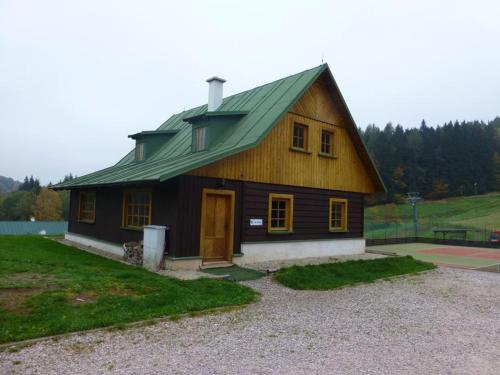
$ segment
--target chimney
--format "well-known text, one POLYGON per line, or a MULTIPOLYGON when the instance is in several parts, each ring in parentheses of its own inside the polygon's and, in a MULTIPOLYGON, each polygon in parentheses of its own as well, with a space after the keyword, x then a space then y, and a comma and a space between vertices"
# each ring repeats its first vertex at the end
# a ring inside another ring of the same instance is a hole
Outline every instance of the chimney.
POLYGON ((226 81, 223 79, 215 76, 206 80, 209 84, 208 111, 216 111, 222 103, 223 97, 223 83, 226 81))

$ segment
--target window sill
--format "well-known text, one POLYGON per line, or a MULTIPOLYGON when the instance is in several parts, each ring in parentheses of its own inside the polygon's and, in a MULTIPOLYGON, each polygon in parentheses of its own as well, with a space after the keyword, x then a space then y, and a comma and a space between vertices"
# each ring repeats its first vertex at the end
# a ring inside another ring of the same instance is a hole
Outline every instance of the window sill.
POLYGON ((346 229, 329 229, 329 232, 332 233, 346 233, 349 231, 346 229))
POLYGON ((268 230, 268 234, 275 235, 286 235, 295 233, 293 231, 281 230, 268 230))
POLYGON ((78 223, 89 224, 95 224, 95 220, 77 220, 78 223))
POLYGON ((141 232, 143 231, 143 227, 126 227, 123 226, 119 228, 123 230, 127 230, 141 232))
POLYGON ((318 156, 331 159, 337 159, 337 156, 334 154, 328 154, 320 152, 319 151, 318 156))
POLYGON ((290 151, 302 153, 307 154, 312 154, 312 152, 305 149, 296 148, 294 147, 290 147, 289 149, 290 151))

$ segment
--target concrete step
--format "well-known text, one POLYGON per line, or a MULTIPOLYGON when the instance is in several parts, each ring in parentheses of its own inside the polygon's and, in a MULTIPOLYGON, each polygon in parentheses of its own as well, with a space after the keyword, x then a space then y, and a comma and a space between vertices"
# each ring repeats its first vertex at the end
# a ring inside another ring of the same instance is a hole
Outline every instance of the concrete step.
POLYGON ((226 267, 230 267, 234 265, 232 262, 226 261, 216 261, 214 262, 209 262, 203 263, 200 267, 200 269, 221 268, 226 267))

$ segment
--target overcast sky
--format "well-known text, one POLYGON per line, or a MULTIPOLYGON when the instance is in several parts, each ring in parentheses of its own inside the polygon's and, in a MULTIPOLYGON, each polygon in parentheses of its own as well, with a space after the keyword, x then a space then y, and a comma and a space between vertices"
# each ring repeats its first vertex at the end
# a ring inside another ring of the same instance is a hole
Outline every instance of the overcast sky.
POLYGON ((216 74, 226 79, 225 96, 328 62, 358 126, 364 127, 371 122, 383 127, 389 121, 408 127, 417 126, 423 118, 432 126, 451 120, 491 120, 500 113, 500 1, 374 1, 198 1, 46 1, 0 0, 0 174, 20 179, 32 174, 45 183, 57 181, 69 172, 81 175, 112 165, 134 146, 126 136, 135 132, 154 129, 172 114, 206 102, 208 88, 205 79, 216 74))

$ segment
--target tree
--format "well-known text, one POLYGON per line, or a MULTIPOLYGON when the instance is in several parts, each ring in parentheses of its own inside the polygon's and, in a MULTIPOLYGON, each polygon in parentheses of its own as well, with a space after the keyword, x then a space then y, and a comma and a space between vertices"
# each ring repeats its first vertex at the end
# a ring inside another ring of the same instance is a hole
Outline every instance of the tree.
POLYGON ((432 187, 432 191, 429 194, 429 198, 438 199, 438 198, 442 198, 447 196, 449 192, 449 187, 447 183, 446 183, 442 180, 437 180, 433 183, 432 187))
POLYGON ((27 176, 26 176, 23 182, 19 187, 19 190, 24 191, 29 191, 27 192, 33 191, 37 194, 39 193, 41 188, 40 181, 32 176, 28 178, 27 176))
POLYGON ((479 121, 460 122, 456 121, 433 127, 422 121, 419 128, 405 129, 399 125, 395 127, 389 123, 382 130, 371 124, 361 134, 388 190, 387 195, 372 197, 365 202, 369 204, 376 202, 396 202, 409 191, 417 191, 428 198, 469 195, 474 193, 474 186, 478 186, 478 192, 482 193, 500 190, 500 116, 487 123, 479 121))
POLYGON ((77 175, 73 176, 71 172, 67 175, 65 175, 63 179, 58 182, 60 183, 70 181, 77 178, 77 175))
POLYGON ((36 197, 35 193, 31 191, 17 191, 6 194, 1 203, 0 212, 0 220, 29 220, 32 216, 32 207, 35 201, 36 197))
POLYGON ((33 211, 34 215, 37 220, 50 221, 56 221, 62 219, 62 201, 58 193, 50 189, 46 188, 42 188, 36 199, 35 203, 33 206, 33 211))
POLYGON ((498 152, 497 151, 494 155, 495 174, 496 190, 499 191, 500 191, 500 153, 498 152))

